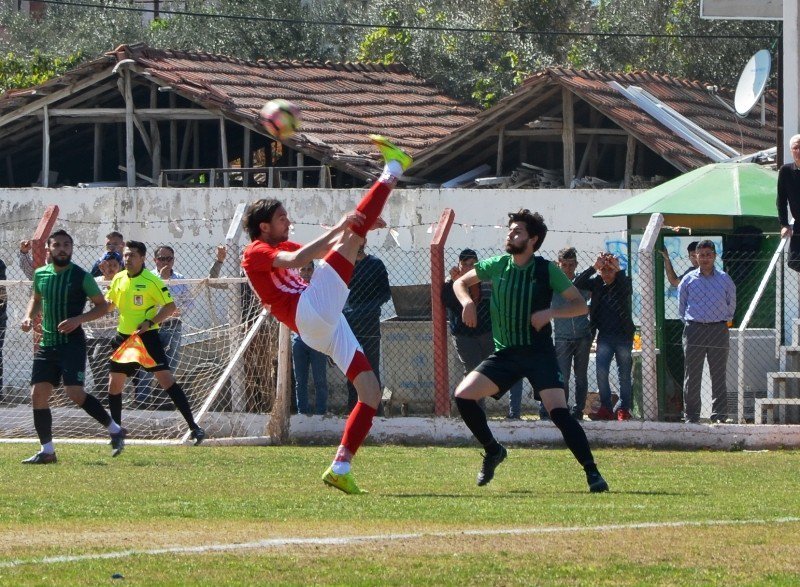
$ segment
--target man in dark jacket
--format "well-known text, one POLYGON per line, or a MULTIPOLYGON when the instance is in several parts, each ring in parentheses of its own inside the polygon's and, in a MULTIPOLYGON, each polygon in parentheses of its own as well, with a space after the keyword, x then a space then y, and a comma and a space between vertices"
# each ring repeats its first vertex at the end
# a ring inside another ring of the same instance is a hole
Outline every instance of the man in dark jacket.
MULTIPOLYGON (((384 264, 379 258, 365 253, 366 239, 358 252, 349 286, 350 292, 343 310, 343 314, 352 330, 376 376, 380 382, 380 342, 381 338, 380 325, 381 308, 391 297, 388 273, 384 264)), ((357 394, 354 386, 348 380, 348 407, 351 411, 357 402, 357 394)), ((377 415, 381 414, 380 406, 377 415)))
POLYGON ((793 161, 785 164, 779 170, 777 184, 777 208, 781 229, 781 237, 790 237, 790 251, 788 267, 796 271, 800 271, 800 232, 796 232, 800 227, 800 175, 800 134, 792 136, 789 143, 793 161), (789 224, 789 211, 794 219, 794 224, 789 224))
MULTIPOLYGON (((453 290, 454 281, 474 268, 478 260, 477 252, 468 248, 460 252, 458 265, 450 269, 450 277, 444 284, 442 291, 442 300, 447 310, 449 329, 454 341, 458 357, 463 367, 464 377, 473 370, 485 359, 494 352, 490 311, 491 284, 483 281, 471 287, 470 292, 476 304, 477 314, 477 326, 473 328, 466 326, 462 319, 462 307, 453 290)), ((521 415, 522 380, 512 386, 509 392, 509 402, 508 419, 519 419, 521 415)))
POLYGON ((597 332, 596 363, 597 381, 601 404, 600 409, 589 417, 594 420, 626 420, 631 418, 632 380, 632 346, 635 327, 632 320, 631 303, 631 280, 620 267, 618 258, 609 253, 600 253, 594 265, 583 272, 575 279, 574 284, 578 289, 587 289, 591 291, 590 315, 590 323, 597 332), (618 403, 612 407, 611 402, 611 392, 609 380, 610 366, 612 358, 616 358, 620 386, 618 403))

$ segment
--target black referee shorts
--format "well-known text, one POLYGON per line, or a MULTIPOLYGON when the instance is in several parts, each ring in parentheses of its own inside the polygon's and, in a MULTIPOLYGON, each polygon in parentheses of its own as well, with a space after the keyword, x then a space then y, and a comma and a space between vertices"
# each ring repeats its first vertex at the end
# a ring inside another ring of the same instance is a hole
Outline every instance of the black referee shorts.
POLYGON ((86 351, 86 343, 83 336, 74 336, 65 344, 44 347, 37 346, 34 354, 31 379, 31 386, 40 383, 49 383, 56 387, 63 381, 64 386, 83 386, 85 381, 86 351))
MULTIPOLYGON (((152 367, 143 369, 149 372, 153 372, 169 370, 168 361, 162 342, 156 329, 151 329, 140 335, 143 344, 147 352, 156 364, 152 367)), ((135 374, 137 370, 141 365, 135 362, 131 363, 119 363, 109 359, 109 369, 111 373, 122 373, 129 377, 135 374)), ((114 350, 118 349, 121 344, 127 340, 130 336, 118 332, 112 343, 114 350)))
POLYGON ((481 362, 475 370, 490 379, 500 390, 491 397, 499 400, 518 379, 527 378, 532 387, 536 401, 540 401, 539 391, 547 389, 556 388, 564 388, 563 377, 559 368, 554 346, 551 342, 540 347, 512 347, 503 349, 494 353, 481 362))

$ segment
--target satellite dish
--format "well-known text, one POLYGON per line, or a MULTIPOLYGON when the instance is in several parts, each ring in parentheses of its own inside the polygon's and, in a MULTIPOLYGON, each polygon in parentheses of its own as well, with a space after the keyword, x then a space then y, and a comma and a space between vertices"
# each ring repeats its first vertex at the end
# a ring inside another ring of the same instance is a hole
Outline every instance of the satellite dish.
POLYGON ((769 77, 771 65, 771 56, 768 50, 764 49, 759 51, 752 56, 745 66, 740 76, 737 86, 734 99, 734 106, 737 114, 742 117, 746 117, 758 101, 765 89, 769 77))

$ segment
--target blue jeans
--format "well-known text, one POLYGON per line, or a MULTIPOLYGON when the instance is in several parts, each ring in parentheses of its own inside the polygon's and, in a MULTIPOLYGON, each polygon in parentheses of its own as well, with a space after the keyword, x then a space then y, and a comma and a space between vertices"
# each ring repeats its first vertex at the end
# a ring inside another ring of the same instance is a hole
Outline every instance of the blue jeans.
POLYGON ((324 415, 327 411, 328 390, 327 383, 327 359, 326 355, 307 346, 295 332, 292 336, 292 352, 293 372, 295 380, 295 390, 298 414, 309 414, 308 395, 308 370, 310 364, 315 386, 315 414, 324 415))
MULTIPOLYGON (((168 367, 174 376, 178 364, 182 335, 182 324, 180 320, 172 320, 166 322, 161 325, 158 332, 160 341, 164 347, 168 362, 168 367)), ((152 384, 154 379, 152 373, 143 370, 139 370, 134 377, 135 395, 136 400, 140 402, 146 402, 149 398, 152 384)))
POLYGON ((604 337, 600 335, 597 342, 596 363, 597 381, 601 404, 605 408, 615 411, 622 408, 630 410, 632 393, 632 338, 625 336, 604 337), (609 379, 611 360, 615 357, 616 359, 620 387, 619 392, 619 399, 616 405, 612 408, 611 401, 611 391, 609 379))

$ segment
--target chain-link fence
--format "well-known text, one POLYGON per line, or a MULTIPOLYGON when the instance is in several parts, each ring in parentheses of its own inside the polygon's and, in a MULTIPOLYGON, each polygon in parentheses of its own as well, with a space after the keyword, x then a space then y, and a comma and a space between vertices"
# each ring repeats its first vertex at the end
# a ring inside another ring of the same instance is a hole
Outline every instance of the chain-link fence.
MULTIPOLYGON (((746 329, 738 331, 766 272, 777 241, 769 240, 757 251, 741 250, 719 235, 709 239, 716 251, 709 265, 717 270, 710 277, 695 271, 685 247, 700 238, 665 237, 665 254, 655 254, 655 275, 642 275, 636 255, 601 256, 601 251, 577 251, 569 272, 590 305, 590 319, 559 319, 554 322, 554 338, 563 373, 568 380, 568 402, 575 415, 596 419, 643 418, 643 396, 657 399, 657 419, 665 421, 736 421, 741 413, 748 422, 756 418, 755 400, 761 400, 768 419, 774 407, 779 422, 797 422, 799 409, 786 400, 798 399, 797 335, 792 326, 798 310, 797 292, 797 277, 779 260, 776 271, 764 281, 760 301, 752 308, 746 329), (639 332, 643 295, 656 299, 656 340, 643 340, 639 332), (643 383, 640 347, 652 344, 657 356, 656 385, 643 383)), ((345 316, 383 382, 385 415, 433 415, 435 401, 435 373, 444 367, 435 363, 429 250, 369 244, 355 269, 345 316)), ((229 279, 239 277, 239 247, 219 250, 214 246, 166 241, 148 242, 147 267, 157 271, 157 246, 168 245, 158 256, 169 257, 174 270, 187 280, 183 287, 174 274, 170 284, 181 312, 177 337, 166 344, 175 352, 175 372, 197 408, 225 369, 260 309, 246 285, 229 279)), ((3 408, 28 406, 32 338, 18 329, 31 291, 19 242, 0 242, 0 259, 6 262, 7 320, 3 350, 3 408)), ((225 384, 211 410, 263 415, 271 408, 277 374, 277 329, 269 320, 242 363, 244 370, 225 384)), ((300 412, 345 415, 356 398, 343 375, 326 360, 318 361, 294 348, 293 409, 300 412)), ((447 309, 449 396, 464 375, 492 351, 488 306, 493 293, 486 283, 473 292, 488 321, 473 332, 459 328, 457 306, 447 309)), ((487 399, 486 410, 494 417, 545 418, 526 380, 499 401, 487 399)), ((152 381, 145 377, 130 381, 125 393, 126 409, 158 410, 164 399, 152 381)), ((101 358, 108 349, 92 344, 86 389, 102 396, 107 386, 101 358)), ((73 261, 88 270, 105 252, 105 245, 76 243, 73 261)), ((446 279, 458 276, 460 250, 445 249, 446 279)), ((478 249, 474 256, 483 259, 502 253, 498 250, 478 249)), ((546 258, 558 261, 558 251, 539 251, 546 258)))

